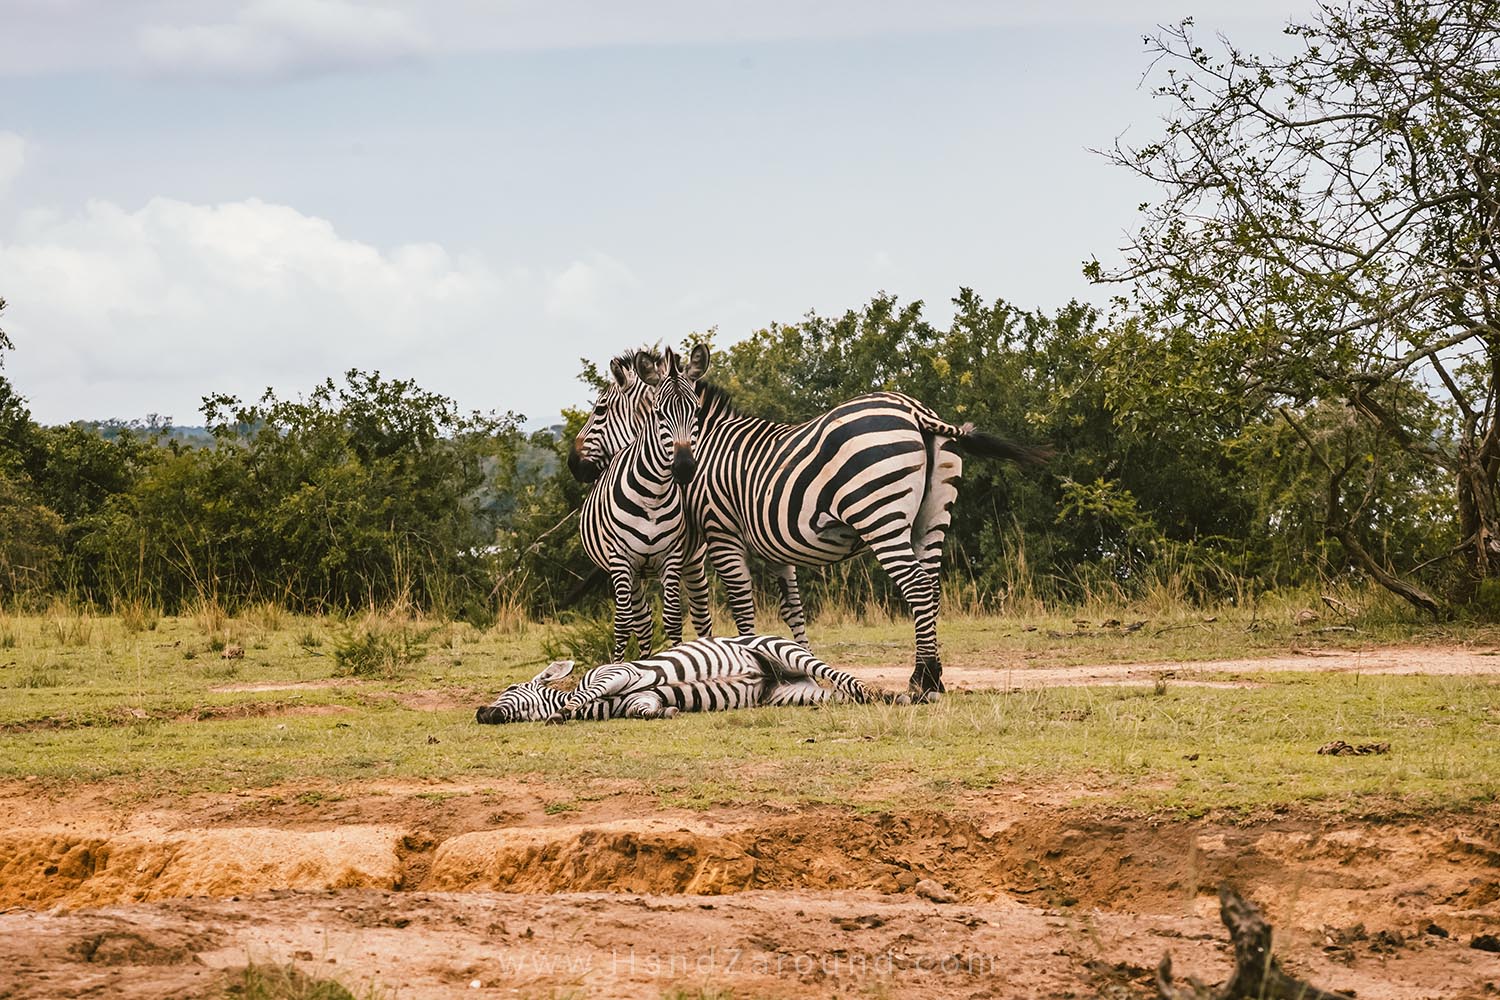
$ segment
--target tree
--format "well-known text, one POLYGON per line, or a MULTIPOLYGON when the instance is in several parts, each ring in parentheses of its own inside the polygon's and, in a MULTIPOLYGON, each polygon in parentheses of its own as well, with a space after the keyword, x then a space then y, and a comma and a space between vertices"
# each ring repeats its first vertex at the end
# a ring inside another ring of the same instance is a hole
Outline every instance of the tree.
MULTIPOLYGON (((1144 223, 1127 245, 1123 266, 1086 265, 1090 278, 1130 283, 1141 314, 1196 377, 1212 371, 1218 391, 1249 396, 1296 427, 1304 407, 1322 402, 1346 405, 1396 447, 1452 479, 1458 501, 1453 553, 1466 557, 1465 591, 1500 572, 1500 138, 1500 0, 1355 0, 1347 5, 1323 5, 1309 23, 1288 26, 1291 55, 1257 57, 1225 43, 1219 56, 1200 45, 1189 20, 1145 40, 1164 79, 1155 92, 1168 106, 1163 137, 1138 148, 1117 144, 1109 157, 1166 189, 1162 201, 1144 206, 1144 223), (1430 404, 1440 401, 1441 425, 1431 427, 1430 404)), ((1298 432, 1330 481, 1325 527, 1366 571, 1422 608, 1437 611, 1441 601, 1396 574, 1370 551, 1340 498, 1352 468, 1339 466, 1304 428, 1298 432)))

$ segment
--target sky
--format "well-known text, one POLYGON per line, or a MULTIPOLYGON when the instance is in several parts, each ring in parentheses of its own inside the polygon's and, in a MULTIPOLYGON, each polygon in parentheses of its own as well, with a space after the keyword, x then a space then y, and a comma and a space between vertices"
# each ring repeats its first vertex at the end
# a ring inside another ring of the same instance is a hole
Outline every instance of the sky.
POLYGON ((879 291, 926 303, 928 317, 945 324, 958 288, 1052 311, 1074 298, 1102 303, 1118 289, 1089 286, 1080 273, 1085 259, 1113 260, 1153 190, 1091 150, 1154 138, 1162 111, 1150 97, 1143 34, 1186 15, 1248 48, 1276 45, 1284 22, 1307 14, 1311 1, 1142 0, 431 0, 0 0, 0 295, 10 303, 0 322, 16 346, 0 361, 39 422, 159 416, 196 424, 204 394, 296 396, 352 367, 410 379, 473 410, 517 411, 538 427, 587 398, 578 361, 712 329, 723 346, 772 324, 859 307, 879 291))

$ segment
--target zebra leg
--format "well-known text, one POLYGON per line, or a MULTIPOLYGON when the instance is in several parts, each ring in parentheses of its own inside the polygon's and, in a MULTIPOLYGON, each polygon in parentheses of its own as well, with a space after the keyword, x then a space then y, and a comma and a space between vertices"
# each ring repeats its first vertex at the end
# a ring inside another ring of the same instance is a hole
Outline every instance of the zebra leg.
POLYGON ((709 593, 705 564, 707 556, 706 544, 699 542, 689 543, 688 554, 684 560, 681 585, 692 621, 695 634, 698 638, 712 637, 712 616, 709 604, 709 593))
POLYGON ((562 706, 562 716, 566 718, 577 718, 589 704, 621 693, 640 678, 639 672, 625 664, 610 664, 591 670, 582 678, 578 687, 568 695, 562 706))
POLYGON ((612 560, 609 569, 614 597, 613 641, 611 659, 616 662, 624 660, 629 637, 635 625, 635 581, 629 565, 623 560, 612 560))
POLYGON ((790 564, 777 567, 777 577, 781 594, 780 609, 782 618, 791 630, 793 638, 805 648, 810 649, 805 626, 805 616, 798 586, 796 568, 790 564))
POLYGON ((859 680, 846 672, 830 666, 813 655, 802 645, 781 637, 765 636, 756 638, 751 647, 778 682, 809 680, 814 683, 826 682, 832 686, 832 691, 839 699, 862 703, 879 699, 880 695, 868 688, 859 680))
POLYGON ((755 635, 755 611, 752 578, 749 567, 747 554, 743 546, 731 536, 711 536, 708 541, 708 554, 725 585, 733 618, 739 635, 755 635))
POLYGON ((669 648, 681 644, 683 640, 682 588, 683 558, 681 548, 665 555, 660 575, 662 594, 662 616, 666 643, 669 648))
POLYGON ((803 706, 820 704, 836 698, 836 693, 808 678, 790 680, 775 684, 763 697, 760 704, 766 706, 803 706))
POLYGON ((637 641, 637 655, 642 658, 653 652, 654 628, 653 612, 649 598, 645 579, 638 575, 633 582, 631 617, 633 628, 637 641))
POLYGON ((637 719, 672 719, 680 713, 676 707, 666 705, 661 695, 652 691, 643 691, 630 696, 626 700, 623 717, 637 719))
POLYGON ((951 439, 933 438, 928 445, 929 462, 925 494, 913 524, 912 543, 918 561, 940 593, 943 546, 952 518, 952 508, 958 493, 958 483, 962 473, 963 461, 951 439))
POLYGON ((914 700, 933 700, 945 690, 942 680, 936 628, 938 606, 938 591, 935 581, 919 563, 909 541, 910 529, 901 529, 893 536, 871 541, 871 547, 878 561, 900 590, 914 617, 916 642, 915 663, 908 685, 914 700))

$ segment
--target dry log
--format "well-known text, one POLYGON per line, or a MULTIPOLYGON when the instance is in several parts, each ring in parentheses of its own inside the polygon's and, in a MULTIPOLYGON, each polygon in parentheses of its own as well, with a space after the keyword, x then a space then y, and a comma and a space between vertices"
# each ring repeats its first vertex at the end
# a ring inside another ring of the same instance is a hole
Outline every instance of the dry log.
POLYGON ((1272 952, 1272 928, 1256 907, 1227 884, 1220 888, 1221 917, 1229 931, 1235 954, 1235 971, 1221 992, 1215 993, 1211 988, 1191 977, 1187 977, 1185 986, 1174 985, 1172 978, 1170 954, 1165 954, 1157 970, 1157 983, 1160 996, 1166 1000, 1351 1000, 1346 995, 1322 990, 1284 973, 1272 952))

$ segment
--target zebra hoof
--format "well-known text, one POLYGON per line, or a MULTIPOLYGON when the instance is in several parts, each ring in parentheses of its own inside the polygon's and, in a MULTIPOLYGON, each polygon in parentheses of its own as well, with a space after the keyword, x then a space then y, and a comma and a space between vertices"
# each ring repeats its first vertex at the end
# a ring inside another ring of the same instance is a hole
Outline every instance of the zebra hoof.
POLYGON ((942 680, 941 665, 937 660, 918 660, 909 680, 908 689, 915 703, 936 701, 946 691, 942 680))
POLYGON ((675 707, 666 707, 662 709, 660 717, 663 719, 673 719, 679 714, 679 710, 675 707))
POLYGON ((545 725, 551 726, 556 725, 564 725, 568 718, 562 714, 555 714, 545 719, 545 725))
POLYGON ((920 691, 913 689, 909 697, 908 704, 934 704, 940 701, 943 696, 943 692, 935 689, 932 690, 920 691))

